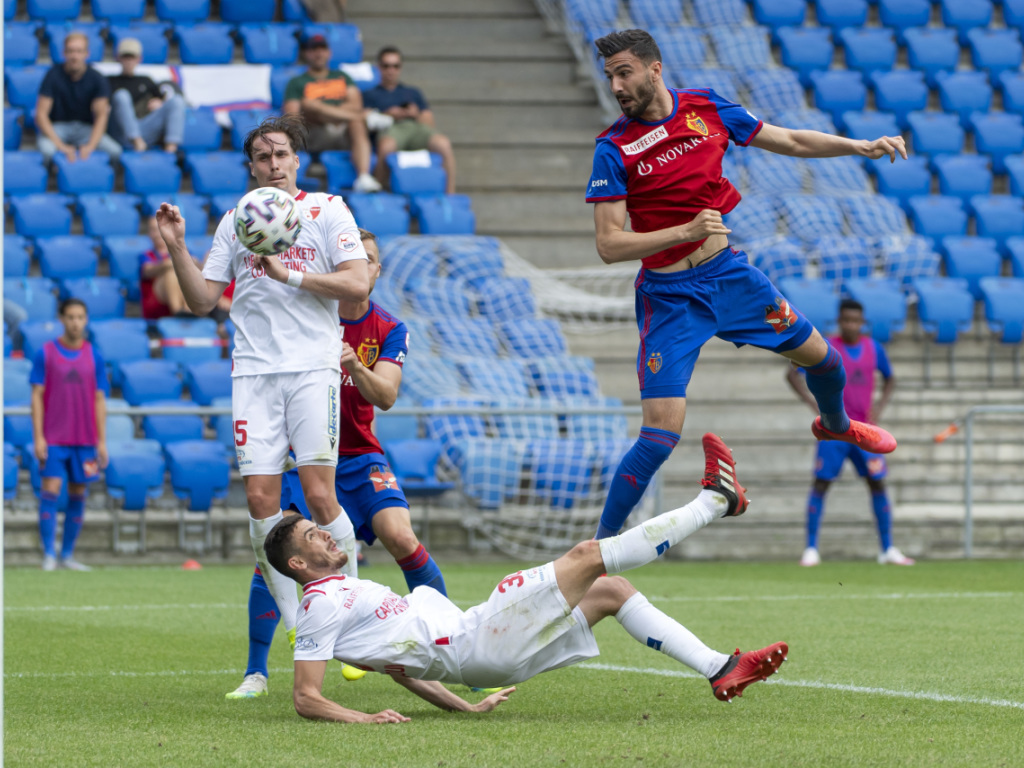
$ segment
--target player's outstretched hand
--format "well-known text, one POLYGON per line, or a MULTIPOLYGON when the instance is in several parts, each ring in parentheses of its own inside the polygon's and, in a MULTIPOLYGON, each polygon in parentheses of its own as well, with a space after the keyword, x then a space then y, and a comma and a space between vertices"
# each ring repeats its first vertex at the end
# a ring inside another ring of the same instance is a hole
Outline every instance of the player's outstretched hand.
POLYGON ((687 239, 691 242, 702 240, 714 234, 730 235, 731 231, 724 223, 722 215, 718 210, 706 209, 699 212, 688 224, 684 225, 687 231, 687 239))
POLYGON ((186 229, 186 222, 177 206, 164 202, 155 213, 159 231, 165 242, 168 246, 177 241, 183 243, 186 229))
POLYGON ((258 255, 255 260, 255 264, 264 268, 267 277, 279 282, 286 283, 288 276, 288 268, 284 266, 278 257, 273 255, 262 256, 258 255))
POLYGON ((369 722, 374 723, 400 723, 409 722, 410 718, 404 716, 392 710, 388 709, 369 716, 370 718, 369 722))
POLYGON ((472 707, 472 711, 480 713, 492 711, 501 704, 507 701, 512 692, 516 692, 515 686, 503 689, 490 695, 472 707))
POLYGON ((904 159, 908 158, 905 142, 902 136, 890 137, 884 136, 880 138, 866 143, 865 156, 871 159, 879 159, 884 156, 889 155, 891 163, 895 162, 897 153, 904 159))

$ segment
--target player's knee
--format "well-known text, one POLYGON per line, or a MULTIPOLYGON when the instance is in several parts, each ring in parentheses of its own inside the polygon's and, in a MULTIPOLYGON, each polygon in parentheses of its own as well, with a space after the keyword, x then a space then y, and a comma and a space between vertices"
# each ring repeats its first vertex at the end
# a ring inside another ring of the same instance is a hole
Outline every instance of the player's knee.
POLYGON ((390 553, 397 561, 413 554, 417 550, 420 545, 418 538, 410 528, 400 528, 396 530, 390 530, 381 540, 390 553))
POLYGON ((319 515, 323 516, 334 510, 333 507, 337 506, 337 501, 335 496, 333 490, 318 484, 314 484, 309 489, 304 489, 304 493, 308 507, 319 515))
POLYGON ((604 616, 611 616, 616 614, 630 597, 634 595, 637 591, 628 580, 621 576, 614 575, 596 579, 588 592, 588 597, 604 616))

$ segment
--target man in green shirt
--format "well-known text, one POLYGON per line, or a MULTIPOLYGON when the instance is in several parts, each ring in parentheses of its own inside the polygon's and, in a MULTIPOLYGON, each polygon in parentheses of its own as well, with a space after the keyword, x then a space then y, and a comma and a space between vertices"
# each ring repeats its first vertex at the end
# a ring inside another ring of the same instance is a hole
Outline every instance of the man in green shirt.
POLYGON ((304 38, 301 45, 302 57, 308 68, 306 72, 291 79, 285 90, 284 111, 301 114, 309 127, 307 146, 311 152, 340 149, 350 149, 352 162, 358 174, 353 186, 356 192, 375 192, 381 189, 380 183, 369 173, 370 167, 371 146, 363 113, 362 93, 345 73, 328 67, 332 53, 324 35, 315 34, 304 38))

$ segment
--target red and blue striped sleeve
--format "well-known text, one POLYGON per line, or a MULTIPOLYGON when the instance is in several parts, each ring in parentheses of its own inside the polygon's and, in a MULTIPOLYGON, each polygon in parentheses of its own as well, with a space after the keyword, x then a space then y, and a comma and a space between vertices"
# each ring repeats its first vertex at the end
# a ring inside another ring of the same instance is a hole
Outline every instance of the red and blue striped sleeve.
POLYGON ((620 200, 627 198, 627 176, 626 171, 619 148, 610 140, 602 137, 598 139, 595 150, 592 173, 586 195, 586 202, 591 203, 620 200))
POLYGON ((402 366, 408 353, 408 332, 404 323, 396 320, 394 325, 388 332, 382 343, 379 359, 388 361, 402 366))
POLYGON ((722 122, 728 131, 730 139, 736 144, 742 146, 747 146, 762 128, 763 122, 741 105, 728 101, 711 89, 699 89, 715 107, 722 122))

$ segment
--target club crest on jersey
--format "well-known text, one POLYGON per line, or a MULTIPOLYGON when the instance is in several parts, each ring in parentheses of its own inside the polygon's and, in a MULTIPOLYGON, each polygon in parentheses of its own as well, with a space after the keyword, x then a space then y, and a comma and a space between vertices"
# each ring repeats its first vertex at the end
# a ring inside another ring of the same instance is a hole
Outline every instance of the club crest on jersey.
POLYGON ((319 215, 322 209, 318 206, 306 209, 302 214, 304 219, 311 220, 315 220, 319 215))
POLYGON ((770 325, 777 334, 792 327, 798 320, 797 316, 789 304, 788 301, 781 297, 775 297, 775 306, 765 306, 765 322, 770 325))
POLYGON ((369 478, 373 484, 374 491, 379 492, 383 490, 394 490, 398 488, 397 479, 393 473, 387 465, 373 465, 370 469, 369 478))
POLYGON ((366 367, 371 367, 376 361, 379 355, 380 350, 380 346, 376 339, 368 339, 357 347, 357 355, 362 363, 366 367))
POLYGON ((708 136, 709 131, 702 118, 698 116, 694 111, 685 116, 685 121, 688 128, 699 133, 704 136, 708 136))
POLYGON ((648 367, 652 374, 656 374, 661 370, 663 362, 661 353, 657 352, 653 352, 649 356, 646 362, 646 366, 648 367))

